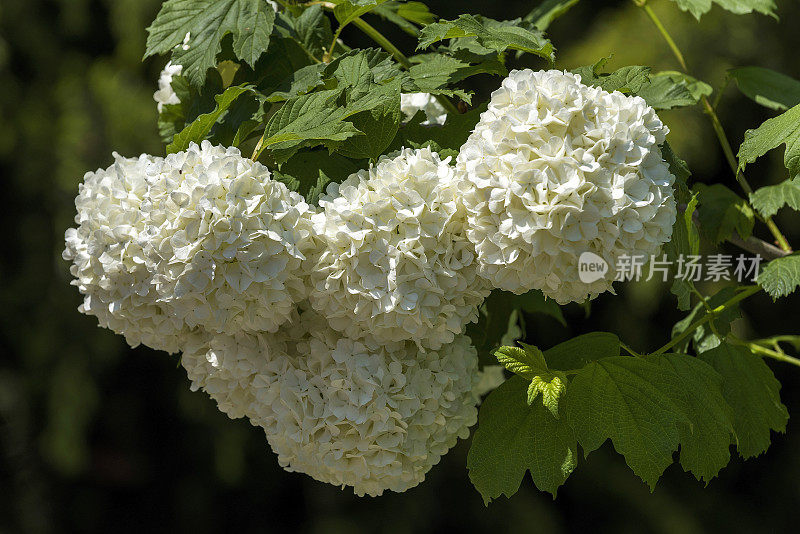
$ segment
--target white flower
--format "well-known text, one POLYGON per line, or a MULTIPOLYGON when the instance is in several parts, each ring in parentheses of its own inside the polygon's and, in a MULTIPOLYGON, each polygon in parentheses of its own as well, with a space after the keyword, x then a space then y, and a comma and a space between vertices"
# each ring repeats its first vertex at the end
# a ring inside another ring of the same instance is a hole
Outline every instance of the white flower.
POLYGON ((404 114, 406 121, 410 121, 419 110, 425 112, 426 120, 420 124, 427 125, 435 124, 442 125, 446 122, 447 115, 447 111, 438 101, 434 96, 428 93, 408 93, 401 95, 401 110, 404 114))
MULTIPOLYGON (((170 61, 165 66, 160 75, 158 83, 159 89, 154 93, 153 97, 157 104, 158 112, 161 113, 166 105, 180 104, 180 100, 171 85, 173 76, 180 76, 182 72, 182 65, 174 64, 170 61)), ((187 38, 190 36, 187 33, 187 38)))
POLYGON ((128 159, 115 155, 116 163, 107 169, 87 174, 76 199, 78 228, 67 230, 64 258, 73 261, 72 273, 85 300, 81 311, 98 317, 100 324, 126 336, 131 345, 143 344, 175 353, 189 330, 200 327, 213 333, 273 331, 290 318, 296 302, 304 298, 304 255, 316 245, 311 236, 310 208, 300 196, 270 178, 269 169, 242 157, 237 149, 216 147, 204 140, 202 147, 192 144, 187 151, 160 158, 149 156, 128 159))
POLYGON ((489 106, 459 155, 457 165, 469 218, 468 236, 476 247, 482 275, 496 287, 520 294, 535 288, 562 304, 596 297, 601 292, 612 291, 613 270, 622 255, 650 257, 669 239, 677 211, 672 190, 673 179, 659 149, 669 131, 643 99, 584 86, 576 75, 561 71, 513 71, 492 96, 489 106), (611 275, 586 285, 578 277, 578 257, 587 250, 601 256, 611 268, 611 275))
POLYGON ((220 410, 231 418, 249 417, 254 424, 263 409, 256 406, 258 389, 252 383, 257 375, 265 372, 267 364, 270 360, 287 358, 286 343, 276 336, 268 334, 253 334, 239 333, 234 335, 212 334, 203 331, 199 331, 187 337, 180 363, 186 370, 190 381, 192 391, 203 390, 216 402, 220 410))
POLYGON ((177 352, 189 331, 182 322, 168 313, 156 300, 152 274, 147 268, 144 247, 146 222, 141 210, 149 191, 148 170, 163 165, 163 159, 146 155, 136 158, 124 158, 114 153, 115 163, 111 167, 86 174, 75 201, 77 213, 75 220, 77 227, 66 230, 66 247, 63 258, 72 262, 71 273, 76 279, 72 282, 85 297, 79 311, 97 317, 100 325, 123 335, 131 346, 142 344, 170 352, 177 352))
POLYGON ((474 248, 465 235, 466 213, 459 203, 453 168, 428 148, 420 150, 405 149, 397 155, 383 157, 377 165, 352 175, 341 184, 332 184, 320 201, 324 212, 313 216, 315 233, 325 241, 319 262, 310 272, 312 285, 309 296, 312 306, 330 321, 331 326, 353 338, 359 338, 368 333, 380 342, 414 340, 421 346, 436 350, 461 333, 466 323, 477 319, 477 308, 488 293, 487 285, 477 274, 474 248))
POLYGON ((253 379, 260 415, 254 419, 266 429, 267 438, 281 465, 290 471, 303 472, 318 480, 340 486, 351 486, 358 495, 380 495, 386 490, 401 492, 420 483, 433 465, 461 438, 466 438, 477 417, 477 396, 472 392, 477 380, 477 354, 466 336, 461 335, 438 351, 422 352, 411 342, 380 344, 368 339, 358 341, 345 337, 327 327, 324 320, 312 312, 305 312, 289 337, 298 341, 289 344, 289 358, 273 358, 267 364, 268 372, 253 379))

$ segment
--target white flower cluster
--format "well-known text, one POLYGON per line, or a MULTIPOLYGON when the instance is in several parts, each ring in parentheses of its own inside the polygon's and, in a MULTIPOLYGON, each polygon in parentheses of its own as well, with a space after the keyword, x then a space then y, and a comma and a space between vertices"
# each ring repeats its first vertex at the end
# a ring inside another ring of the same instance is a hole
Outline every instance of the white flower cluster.
MULTIPOLYGON (((157 104, 158 113, 162 113, 164 106, 168 105, 179 104, 180 100, 172 87, 172 80, 174 76, 180 76, 182 72, 182 66, 178 64, 173 64, 171 61, 166 64, 159 77, 158 83, 159 89, 154 93, 153 97, 157 104)), ((187 38, 190 36, 187 33, 187 38)))
POLYGON ((466 237, 466 213, 459 200, 457 182, 453 167, 428 148, 416 150, 406 149, 397 154, 384 157, 376 165, 351 176, 341 184, 331 184, 320 202, 323 211, 313 217, 315 233, 325 241, 325 246, 311 276, 310 302, 314 308, 328 319, 332 327, 359 339, 368 333, 380 342, 415 340, 419 346, 436 350, 462 333, 465 324, 477 318, 477 308, 490 291, 486 282, 476 275, 478 269, 473 246, 466 237))
POLYGON ((380 344, 369 338, 354 340, 318 326, 323 320, 311 312, 301 317, 303 334, 290 351, 290 358, 271 361, 265 378, 267 387, 256 388, 266 395, 259 404, 267 406, 266 417, 260 420, 280 464, 289 470, 303 472, 318 480, 341 486, 352 486, 357 495, 380 495, 384 490, 403 491, 420 483, 433 465, 461 438, 466 438, 477 417, 477 396, 472 392, 477 382, 477 353, 466 336, 461 335, 440 350, 422 352, 411 342, 380 344))
POLYGON ((469 213, 468 236, 476 247, 482 274, 497 288, 519 293, 538 288, 561 304, 595 297, 602 292, 612 290, 613 275, 585 285, 579 278, 577 258, 585 251, 594 252, 612 266, 622 254, 651 257, 670 238, 677 211, 671 187, 674 180, 658 148, 669 131, 643 99, 582 85, 579 76, 562 71, 514 71, 492 95, 490 105, 459 155, 457 165, 463 180, 463 201, 469 213))
POLYGON ((427 125, 442 125, 446 122, 447 116, 447 111, 437 99, 432 95, 428 93, 405 93, 401 95, 401 110, 403 113, 406 121, 411 120, 418 111, 423 111, 427 119, 420 124, 427 125))
POLYGON ((274 334, 240 334, 233 336, 192 335, 181 360, 195 389, 203 389, 217 402, 219 409, 232 418, 248 417, 253 425, 262 427, 280 464, 288 470, 305 473, 318 480, 340 486, 351 486, 358 495, 380 495, 386 490, 403 491, 420 483, 428 472, 459 438, 466 438, 477 417, 478 355, 466 336, 461 335, 440 350, 422 352, 410 341, 381 345, 369 337, 354 341, 327 327, 324 318, 309 310, 274 334))
POLYGON ((589 250, 615 266, 620 255, 652 255, 669 238, 675 214, 671 175, 659 151, 668 130, 643 100, 584 86, 578 76, 558 71, 535 72, 513 71, 496 93, 453 166, 430 149, 404 149, 329 187, 317 210, 270 176, 268 168, 242 157, 238 149, 213 146, 207 141, 165 158, 143 155, 138 158, 115 157, 114 166, 85 175, 76 200, 76 227, 67 231, 65 257, 84 300, 81 310, 135 344, 183 354, 182 361, 194 390, 203 389, 232 418, 245 417, 263 429, 282 466, 333 484, 352 487, 359 495, 405 490, 421 482, 428 471, 476 421, 478 397, 503 381, 503 367, 495 366, 478 373, 477 355, 463 331, 492 287, 521 293, 535 288, 562 303, 590 298, 611 288, 610 279, 584 284, 578 275, 578 256, 589 250))
POLYGON ((83 311, 99 317, 100 324, 126 336, 132 345, 143 344, 175 353, 187 332, 199 326, 212 333, 271 332, 290 318, 297 302, 305 297, 304 254, 316 246, 311 234, 311 209, 298 194, 289 191, 284 184, 272 180, 267 168, 240 156, 239 149, 216 147, 206 141, 200 146, 192 144, 187 151, 160 158, 145 155, 131 159, 117 157, 114 166, 86 175, 76 200, 78 228, 67 230, 65 258, 73 261, 72 272, 85 299, 83 311))

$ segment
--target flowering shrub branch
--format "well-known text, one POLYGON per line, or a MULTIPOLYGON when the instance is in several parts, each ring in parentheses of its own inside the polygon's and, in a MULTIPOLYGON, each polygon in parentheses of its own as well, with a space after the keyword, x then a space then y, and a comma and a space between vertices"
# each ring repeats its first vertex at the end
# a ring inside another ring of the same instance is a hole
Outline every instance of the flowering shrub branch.
MULTIPOLYGON (((743 93, 783 114, 748 132, 736 158, 710 101, 712 86, 687 74, 686 61, 669 33, 644 0, 635 0, 662 33, 684 72, 655 72, 640 64, 608 69, 608 58, 571 70, 555 67, 555 47, 544 32, 578 0, 546 0, 524 17, 501 21, 469 14, 441 21, 420 2, 353 0, 310 2, 251 0, 167 0, 149 30, 146 55, 171 55, 154 95, 167 156, 120 157, 110 167, 86 174, 77 194, 75 228, 67 229, 64 256, 84 300, 81 310, 134 345, 179 353, 193 390, 204 390, 225 414, 260 427, 282 467, 368 496, 413 488, 478 420, 467 462, 470 478, 486 501, 515 493, 527 471, 539 489, 555 494, 584 455, 610 440, 634 472, 652 488, 674 457, 699 480, 709 481, 729 462, 731 442, 745 459, 766 451, 772 431, 785 431, 788 413, 780 401, 780 385, 761 356, 798 365, 780 343, 800 346, 796 335, 744 342, 730 332, 742 301, 763 291, 777 300, 800 287, 800 261, 771 218, 782 208, 800 209, 797 179, 753 190, 742 174, 745 165, 785 143, 788 174, 800 173, 800 82, 764 68, 733 73, 743 93), (670 339, 652 353, 640 354, 612 333, 593 331, 545 350, 522 342, 521 313, 547 315, 567 325, 560 306, 612 297, 626 277, 609 269, 624 260, 638 267, 699 257, 701 238, 712 248, 727 240, 768 260, 752 285, 731 284, 706 296, 691 277, 676 278, 671 289, 685 318, 675 325, 670 339), (747 199, 721 184, 693 184, 688 166, 673 152, 659 110, 693 106, 707 113, 747 199), (418 38, 417 50, 407 56, 366 18, 376 16, 418 38), (342 29, 352 23, 382 48, 357 49, 342 41, 342 29), (487 102, 473 102, 473 76, 495 76, 497 88, 487 102), (781 249, 752 236, 756 218, 765 222, 781 249), (550 70, 515 69, 515 61, 527 53, 550 70)), ((716 2, 739 13, 775 14, 771 0, 716 2)), ((682 0, 676 5, 700 18, 711 2, 682 0)))

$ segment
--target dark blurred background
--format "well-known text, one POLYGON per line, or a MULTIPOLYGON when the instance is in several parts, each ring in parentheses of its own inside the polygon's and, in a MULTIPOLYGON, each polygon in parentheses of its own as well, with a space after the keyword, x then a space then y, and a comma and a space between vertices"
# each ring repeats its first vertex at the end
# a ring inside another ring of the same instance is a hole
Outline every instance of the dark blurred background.
MULTIPOLYGON (((747 462, 736 459, 706 488, 674 464, 652 494, 608 444, 581 463, 554 500, 527 481, 512 500, 502 498, 486 508, 469 482, 464 462, 469 442, 461 442, 415 489, 378 498, 355 498, 352 493, 280 470, 261 431, 245 422, 228 420, 203 393, 191 393, 177 357, 125 345, 123 340, 76 311, 81 299, 61 258, 64 230, 72 224, 74 195, 85 171, 110 165, 112 150, 127 156, 164 153, 156 131, 156 107, 152 97, 164 57, 142 62, 146 27, 158 11, 160 0, 0 0, 0 169, 7 188, 0 279, 0 532, 171 530, 189 531, 432 532, 454 527, 462 531, 765 532, 796 531, 800 485, 800 369, 769 362, 783 385, 782 395, 791 415, 787 435, 774 435, 769 453, 747 462)), ((699 23, 668 0, 653 0, 653 6, 673 32, 695 74, 718 87, 729 67, 760 64, 800 78, 800 5, 778 0, 781 22, 760 15, 736 16, 715 8, 699 23)), ((678 68, 649 19, 628 0, 585 0, 551 27, 551 36, 559 50, 558 68, 572 68, 614 53, 612 65, 645 64, 662 71, 678 68)), ((577 334, 594 330, 613 330, 634 348, 645 351, 663 345, 679 315, 664 283, 623 285, 616 297, 607 294, 594 301, 589 318, 579 306, 567 307, 568 329, 544 316, 527 316, 528 341, 546 348, 577 334)), ((692 168, 695 180, 736 186, 708 123, 697 108, 662 114, 673 131, 669 141, 692 168)), ((745 317, 734 326, 741 336, 757 337, 798 332, 800 294, 774 304, 762 294, 744 304, 745 317)), ((450 19, 466 11, 503 19, 525 15, 537 2, 512 0, 429 1, 432 11, 450 19)), ((772 113, 727 89, 719 112, 734 144, 772 113)), ((749 168, 752 185, 767 185, 783 179, 780 152, 749 168)), ((800 247, 800 218, 785 210, 776 219, 793 244, 800 247)), ((414 42, 377 21, 410 53, 414 42)), ((352 45, 370 45, 352 27, 343 35, 352 45)), ((499 82, 486 77, 475 101, 480 102, 499 82)))

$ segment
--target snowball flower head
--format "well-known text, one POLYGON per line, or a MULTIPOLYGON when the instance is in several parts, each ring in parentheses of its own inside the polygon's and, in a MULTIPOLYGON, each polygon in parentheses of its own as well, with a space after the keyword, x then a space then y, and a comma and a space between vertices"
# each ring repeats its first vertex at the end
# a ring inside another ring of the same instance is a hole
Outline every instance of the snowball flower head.
POLYGON ((189 331, 198 327, 213 333, 273 331, 290 318, 296 303, 305 296, 303 267, 306 253, 316 245, 311 236, 310 208, 298 194, 289 191, 284 184, 271 180, 268 168, 242 157, 237 149, 217 147, 204 140, 202 147, 192 144, 188 150, 160 158, 145 155, 127 160, 116 155, 116 163, 107 169, 87 174, 76 199, 78 228, 67 231, 65 258, 73 261, 72 272, 85 299, 82 311, 99 317, 100 324, 126 336, 131 344, 144 343, 154 348, 175 351, 181 346, 180 339, 189 331))
POLYGON ((460 335, 450 344, 437 351, 422 352, 411 342, 380 344, 368 338, 356 341, 328 328, 324 320, 312 312, 305 312, 290 337, 289 358, 272 359, 267 365, 268 372, 253 379, 262 416, 256 420, 266 429, 267 438, 281 465, 290 471, 303 472, 318 480, 340 486, 351 486, 356 494, 376 496, 387 490, 401 492, 422 482, 426 474, 460 438, 466 438, 477 417, 477 396, 472 392, 477 380, 477 354, 466 336, 460 335))
POLYGON ((359 338, 369 332, 378 342, 414 340, 421 346, 435 350, 454 339, 468 321, 477 320, 477 308, 488 293, 487 284, 478 276, 474 248, 465 235, 466 213, 458 199, 458 190, 453 168, 428 148, 419 150, 406 149, 397 154, 382 158, 377 165, 352 175, 341 184, 331 184, 320 202, 323 211, 313 217, 315 233, 325 241, 319 260, 312 272, 309 298, 312 306, 330 321, 331 326, 353 338, 359 338))
MULTIPOLYGON (((172 80, 174 76, 180 76, 182 72, 182 66, 178 64, 174 64, 170 61, 165 66, 160 75, 158 82, 159 89, 154 93, 153 97, 157 104, 158 112, 161 113, 166 105, 180 104, 180 100, 172 87, 172 80)), ((189 34, 186 35, 188 39, 189 34)))
POLYGON ((447 114, 446 110, 433 95, 426 93, 408 93, 401 95, 401 110, 403 113, 406 121, 410 121, 418 111, 423 111, 427 119, 420 124, 427 125, 435 124, 442 125, 446 122, 447 114))
POLYGON ((468 237, 475 245, 482 274, 496 287, 520 294, 535 288, 562 304, 596 297, 599 293, 612 290, 613 272, 620 257, 651 256, 670 238, 677 211, 672 189, 673 179, 659 149, 669 131, 643 99, 582 85, 580 76, 564 71, 514 71, 492 95, 489 106, 458 156, 457 167, 462 180, 463 201, 469 213, 468 237), (589 251, 603 258, 610 268, 606 277, 584 283, 579 275, 578 257, 589 251))
POLYGON ((144 344, 156 349, 175 353, 179 350, 190 331, 182 321, 173 316, 158 303, 152 274, 147 267, 148 222, 142 208, 147 205, 151 179, 150 171, 163 167, 163 159, 147 155, 136 158, 124 158, 115 153, 115 163, 110 167, 86 174, 75 201, 77 212, 75 219, 77 227, 66 230, 66 247, 63 253, 64 259, 72 262, 70 269, 76 285, 85 298, 79 309, 84 314, 96 316, 100 325, 123 335, 131 346, 144 344))

